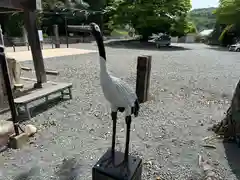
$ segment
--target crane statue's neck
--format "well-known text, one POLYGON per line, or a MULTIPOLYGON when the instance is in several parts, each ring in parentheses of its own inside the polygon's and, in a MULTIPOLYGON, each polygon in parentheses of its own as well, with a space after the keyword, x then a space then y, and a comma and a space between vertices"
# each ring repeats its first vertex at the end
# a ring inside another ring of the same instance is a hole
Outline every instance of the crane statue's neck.
POLYGON ((103 74, 109 74, 107 73, 106 60, 102 57, 101 56, 99 57, 100 63, 100 73, 103 74))

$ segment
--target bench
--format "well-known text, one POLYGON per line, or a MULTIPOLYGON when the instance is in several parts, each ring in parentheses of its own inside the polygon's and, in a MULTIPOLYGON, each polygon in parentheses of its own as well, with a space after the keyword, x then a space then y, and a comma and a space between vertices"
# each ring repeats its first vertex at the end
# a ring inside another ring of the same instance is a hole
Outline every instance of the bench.
POLYGON ((25 111, 27 114, 28 119, 31 120, 31 116, 28 104, 36 100, 38 100, 44 97, 47 102, 48 100, 49 95, 51 95, 58 92, 61 92, 61 97, 63 100, 64 96, 65 95, 69 95, 69 98, 72 99, 72 90, 71 92, 72 84, 70 83, 58 83, 48 87, 44 87, 28 94, 14 99, 14 102, 16 106, 16 108, 19 114, 19 109, 20 107, 24 107, 25 111), (68 90, 68 92, 64 92, 67 90, 68 90))

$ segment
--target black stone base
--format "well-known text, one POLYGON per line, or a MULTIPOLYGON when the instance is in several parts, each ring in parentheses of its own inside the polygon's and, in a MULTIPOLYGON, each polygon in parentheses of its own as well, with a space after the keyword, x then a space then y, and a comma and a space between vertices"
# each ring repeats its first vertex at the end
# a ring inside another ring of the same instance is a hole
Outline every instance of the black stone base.
POLYGON ((111 157, 111 152, 110 150, 106 152, 94 166, 92 170, 92 180, 141 180, 142 168, 142 159, 129 155, 128 166, 128 173, 126 174, 126 168, 122 163, 119 167, 118 165, 123 161, 124 157, 124 153, 116 151, 114 158, 114 162, 111 158, 109 161, 103 161, 110 158, 108 157, 111 157), (107 163, 110 162, 112 163, 107 163))

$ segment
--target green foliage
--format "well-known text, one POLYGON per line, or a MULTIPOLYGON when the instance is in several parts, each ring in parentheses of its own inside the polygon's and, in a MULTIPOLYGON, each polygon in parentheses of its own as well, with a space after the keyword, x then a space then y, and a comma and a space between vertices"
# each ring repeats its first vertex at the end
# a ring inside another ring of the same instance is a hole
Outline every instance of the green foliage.
POLYGON ((195 27, 194 23, 188 21, 187 18, 183 17, 178 20, 180 21, 176 21, 173 23, 170 31, 172 36, 184 36, 185 34, 192 33, 196 33, 197 31, 196 27, 195 27))
POLYGON ((128 36, 128 32, 122 29, 115 29, 111 32, 111 36, 128 36))
POLYGON ((220 0, 220 4, 218 8, 217 8, 215 12, 217 19, 218 23, 226 26, 219 37, 219 41, 223 44, 235 43, 233 41, 234 36, 235 37, 239 37, 240 35, 240 18, 239 20, 240 13, 239 8, 240 10, 240 1, 238 0, 220 0))
MULTIPOLYGON (((51 35, 52 29, 52 25, 54 24, 58 24, 59 26, 59 30, 60 34, 65 33, 65 27, 64 16, 67 16, 69 23, 74 24, 81 24, 86 20, 85 15, 83 12, 78 12, 74 17, 73 14, 73 9, 82 10, 88 9, 90 5, 82 0, 42 0, 43 13, 41 12, 37 12, 37 18, 36 23, 38 28, 40 29, 44 29, 46 34, 46 32, 51 35), (61 15, 62 12, 67 13, 66 15, 61 15), (47 14, 44 12, 50 12, 53 14, 47 14)), ((22 35, 23 17, 23 13, 14 13, 10 14, 7 14, 6 17, 2 23, 4 23, 5 31, 9 36, 18 36, 18 37, 22 35)))
POLYGON ((8 14, 10 15, 6 16, 5 26, 5 30, 8 36, 14 37, 18 37, 22 35, 22 28, 24 24, 23 19, 23 13, 19 12, 18 13, 8 14))
POLYGON ((240 22, 239 18, 240 12, 239 10, 240 6, 240 1, 238 0, 220 0, 220 4, 215 13, 216 13, 217 19, 220 23, 229 25, 230 24, 239 24, 240 22))
POLYGON ((43 38, 48 38, 48 36, 45 32, 43 35, 43 38))
POLYGON ((219 38, 219 40, 221 43, 224 39, 224 38, 228 32, 233 26, 234 25, 229 25, 225 27, 221 34, 219 38))
POLYGON ((186 29, 186 33, 196 33, 197 31, 197 29, 194 23, 192 22, 188 22, 188 25, 186 29))
POLYGON ((150 0, 134 1, 134 2, 126 0, 116 0, 111 3, 111 5, 106 7, 106 11, 112 14, 110 21, 111 25, 128 25, 132 26, 139 35, 141 35, 143 40, 145 40, 154 33, 165 32, 170 33, 172 32, 176 34, 181 35, 185 34, 185 29, 188 24, 186 20, 187 14, 190 9, 191 9, 191 5, 190 0, 161 0, 163 1, 155 0, 150 0))
POLYGON ((215 8, 203 8, 201 9, 195 9, 189 12, 188 19, 194 23, 195 24, 198 31, 201 31, 205 29, 210 29, 214 28, 216 21, 216 14, 215 16, 214 11, 217 9, 215 8))
POLYGON ((52 25, 54 24, 58 24, 59 28, 59 33, 65 35, 65 18, 67 23, 67 24, 78 25, 84 23, 85 20, 86 22, 86 15, 84 11, 81 10, 85 10, 89 8, 89 4, 88 3, 81 0, 69 1, 71 0, 44 0, 42 1, 44 14, 40 14, 41 18, 41 28, 45 30, 45 33, 50 34, 52 34, 52 25))

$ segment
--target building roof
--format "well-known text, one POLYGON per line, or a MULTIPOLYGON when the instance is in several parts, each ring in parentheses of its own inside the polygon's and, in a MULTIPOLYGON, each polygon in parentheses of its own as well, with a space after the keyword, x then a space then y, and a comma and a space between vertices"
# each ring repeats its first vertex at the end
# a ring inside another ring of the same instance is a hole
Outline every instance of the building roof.
POLYGON ((213 31, 213 29, 206 29, 208 30, 204 30, 199 33, 200 36, 209 36, 213 31))

